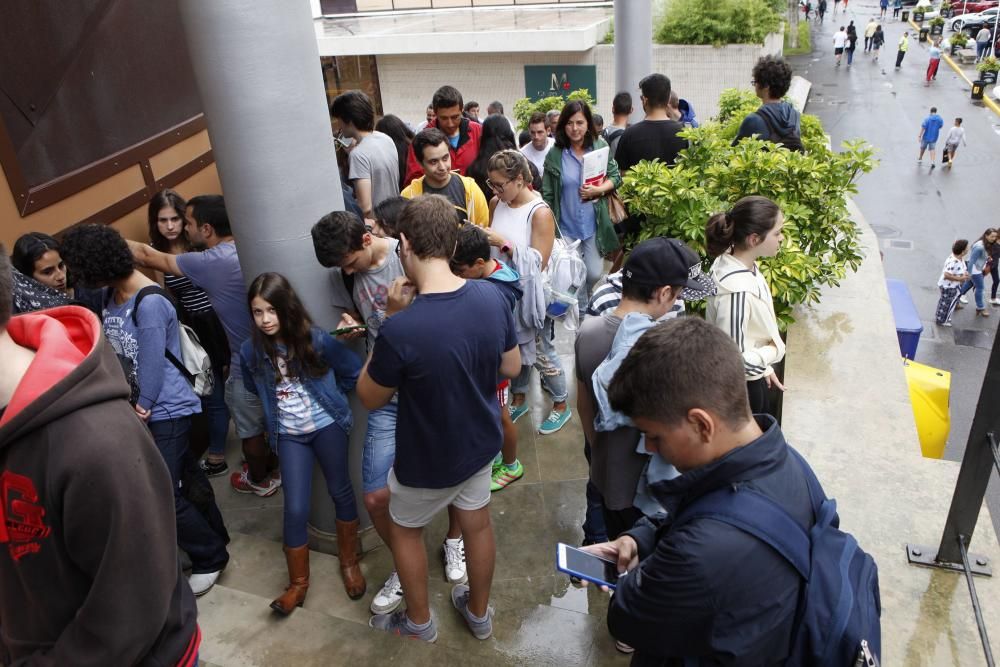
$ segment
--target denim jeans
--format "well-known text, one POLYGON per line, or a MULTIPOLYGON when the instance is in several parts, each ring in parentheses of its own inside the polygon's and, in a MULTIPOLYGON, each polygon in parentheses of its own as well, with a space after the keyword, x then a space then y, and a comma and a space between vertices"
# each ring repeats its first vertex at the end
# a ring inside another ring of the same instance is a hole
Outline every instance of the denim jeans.
MULTIPOLYGON (((169 471, 173 488, 178 546, 187 553, 191 560, 193 573, 208 573, 223 569, 230 558, 226 549, 226 540, 212 527, 212 523, 203 511, 207 511, 221 526, 221 514, 212 498, 207 507, 200 510, 188 500, 182 489, 181 480, 188 451, 188 442, 191 425, 191 416, 181 418, 151 422, 148 427, 169 471)), ((188 474, 205 475, 198 466, 187 466, 188 474)))
POLYGON ((229 412, 225 402, 225 381, 221 369, 214 369, 214 384, 212 394, 202 398, 202 409, 208 418, 209 440, 209 454, 224 455, 229 426, 229 412))
MULTIPOLYGON (((552 398, 553 402, 559 403, 564 401, 568 398, 567 382, 561 361, 555 348, 554 337, 554 321, 547 316, 542 329, 536 336, 536 344, 537 352, 534 367, 538 369, 543 388, 552 398)), ((511 383, 511 394, 526 394, 529 388, 532 369, 532 365, 523 365, 520 373, 511 383)))
MULTIPOLYGON (((581 316, 586 312, 587 307, 593 287, 602 278, 604 271, 604 261, 597 247, 596 235, 580 242, 578 248, 586 268, 586 281, 584 287, 577 293, 581 316)), ((572 242, 576 240, 567 237, 567 241, 572 242)))
POLYGON ((974 297, 977 310, 985 310, 985 286, 984 275, 973 273, 970 280, 963 284, 961 291, 962 296, 974 288, 974 297))
POLYGON ((368 413, 367 430, 362 462, 363 490, 365 494, 371 493, 387 487, 388 474, 393 465, 395 453, 395 434, 397 419, 398 403, 394 401, 368 413))
POLYGON ((352 521, 358 518, 357 507, 349 473, 348 458, 348 434, 339 424, 334 423, 311 433, 303 435, 278 434, 278 450, 284 497, 283 528, 285 545, 292 548, 307 544, 307 522, 309 518, 314 457, 318 461, 324 476, 329 494, 335 505, 336 519, 342 521, 352 521))

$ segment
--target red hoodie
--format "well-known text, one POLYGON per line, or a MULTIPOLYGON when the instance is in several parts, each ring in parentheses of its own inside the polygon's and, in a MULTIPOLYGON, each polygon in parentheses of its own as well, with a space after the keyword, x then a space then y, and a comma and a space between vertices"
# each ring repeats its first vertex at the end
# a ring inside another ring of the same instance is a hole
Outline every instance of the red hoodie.
POLYGON ((115 354, 105 342, 98 319, 85 308, 68 306, 12 317, 6 330, 17 345, 35 350, 35 356, 0 418, 0 663, 17 665, 86 666, 129 665, 194 667, 200 641, 194 596, 181 572, 177 556, 173 496, 169 473, 150 435, 127 402, 128 387, 115 354))
MULTIPOLYGON (((451 171, 457 171, 464 176, 468 167, 474 162, 479 152, 482 127, 479 123, 471 122, 467 118, 463 118, 460 123, 458 148, 449 148, 451 159, 451 171)), ((405 188, 410 182, 424 174, 423 170, 415 155, 411 144, 408 151, 406 175, 403 184, 405 188)), ((428 124, 427 128, 436 127, 436 119, 428 124)))

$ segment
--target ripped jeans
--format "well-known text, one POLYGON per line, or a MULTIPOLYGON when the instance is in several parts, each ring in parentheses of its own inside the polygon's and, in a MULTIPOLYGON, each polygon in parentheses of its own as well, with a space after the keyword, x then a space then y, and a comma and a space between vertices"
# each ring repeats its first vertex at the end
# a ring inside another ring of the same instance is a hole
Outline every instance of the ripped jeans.
MULTIPOLYGON (((536 337, 537 356, 533 367, 538 369, 543 389, 551 396, 554 403, 565 402, 568 396, 567 383, 561 361, 555 348, 554 337, 554 320, 546 316, 543 327, 536 337)), ((532 365, 525 365, 518 376, 511 381, 511 394, 527 394, 529 389, 532 369, 532 365)))

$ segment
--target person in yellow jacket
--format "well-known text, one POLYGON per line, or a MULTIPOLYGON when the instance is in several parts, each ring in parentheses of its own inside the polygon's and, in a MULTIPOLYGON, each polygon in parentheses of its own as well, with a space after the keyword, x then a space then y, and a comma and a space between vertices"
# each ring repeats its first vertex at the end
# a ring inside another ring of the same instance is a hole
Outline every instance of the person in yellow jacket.
POLYGON ((428 128, 415 135, 412 144, 414 155, 424 171, 424 175, 413 180, 401 193, 402 198, 412 199, 425 194, 438 194, 448 199, 463 216, 467 220, 480 227, 489 227, 489 208, 484 194, 473 178, 463 176, 451 170, 451 158, 448 139, 444 133, 435 128, 428 128))
POLYGON ((722 329, 734 339, 742 352, 750 404, 754 414, 771 413, 768 397, 769 388, 784 390, 772 367, 784 357, 785 345, 780 336, 770 289, 756 262, 758 258, 773 256, 779 251, 782 241, 783 216, 777 204, 761 195, 741 198, 728 212, 713 215, 706 225, 706 246, 709 257, 716 258, 710 271, 717 288, 716 295, 708 298, 706 320, 722 329))
POLYGON ((900 68, 903 60, 908 49, 909 41, 908 31, 904 31, 898 42, 898 48, 895 66, 896 70, 900 68))

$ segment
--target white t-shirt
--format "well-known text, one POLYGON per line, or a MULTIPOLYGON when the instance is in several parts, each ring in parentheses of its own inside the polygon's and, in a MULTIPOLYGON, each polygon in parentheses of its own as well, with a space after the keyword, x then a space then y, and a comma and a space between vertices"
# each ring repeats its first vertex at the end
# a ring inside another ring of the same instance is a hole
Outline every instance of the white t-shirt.
POLYGON ((964 141, 965 131, 963 127, 957 126, 953 126, 949 131, 946 137, 945 143, 946 145, 957 146, 964 141))
POLYGON ((945 273, 949 273, 955 275, 964 275, 967 271, 965 261, 951 254, 946 260, 941 275, 937 284, 942 288, 951 288, 960 287, 964 281, 953 281, 945 277, 945 273))
POLYGON ((848 35, 843 31, 838 31, 833 37, 834 47, 837 49, 841 49, 845 47, 848 35))
POLYGON ((554 144, 554 139, 550 137, 547 141, 546 148, 540 151, 534 148, 533 144, 530 142, 520 149, 522 153, 536 166, 540 174, 544 171, 544 161, 547 154, 554 144))

